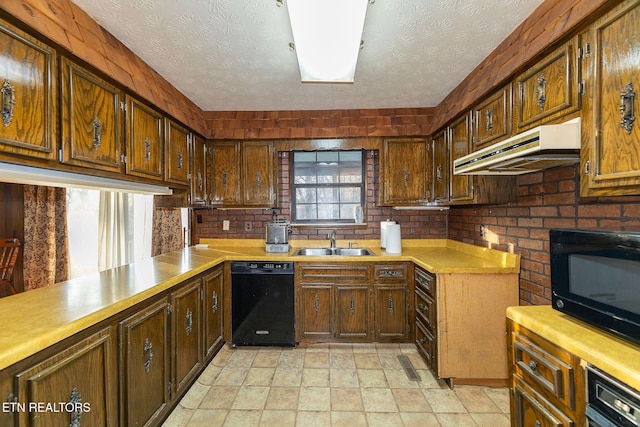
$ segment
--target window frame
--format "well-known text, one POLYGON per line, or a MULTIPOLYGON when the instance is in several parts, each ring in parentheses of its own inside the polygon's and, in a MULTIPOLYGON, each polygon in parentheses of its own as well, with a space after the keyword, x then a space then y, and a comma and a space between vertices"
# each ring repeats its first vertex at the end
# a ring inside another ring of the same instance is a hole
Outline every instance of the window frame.
POLYGON ((297 209, 296 188, 345 188, 360 187, 360 205, 363 211, 363 218, 366 218, 367 170, 367 150, 363 149, 328 149, 326 150, 292 150, 290 153, 289 165, 290 197, 290 208, 292 223, 296 225, 306 226, 349 225, 356 225, 365 224, 365 220, 361 223, 356 223, 355 218, 343 219, 335 219, 321 220, 323 219, 302 220, 298 219, 296 215, 297 209), (349 183, 332 183, 296 184, 295 179, 295 161, 296 153, 318 153, 320 152, 359 152, 361 156, 361 181, 359 184, 349 183))

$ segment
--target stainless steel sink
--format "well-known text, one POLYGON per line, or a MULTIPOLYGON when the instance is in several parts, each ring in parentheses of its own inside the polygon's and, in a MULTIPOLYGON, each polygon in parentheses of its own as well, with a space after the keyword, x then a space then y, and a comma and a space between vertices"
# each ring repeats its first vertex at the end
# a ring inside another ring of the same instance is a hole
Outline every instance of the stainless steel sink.
POLYGON ((368 249, 364 248, 301 248, 294 252, 292 256, 365 256, 376 255, 368 249))

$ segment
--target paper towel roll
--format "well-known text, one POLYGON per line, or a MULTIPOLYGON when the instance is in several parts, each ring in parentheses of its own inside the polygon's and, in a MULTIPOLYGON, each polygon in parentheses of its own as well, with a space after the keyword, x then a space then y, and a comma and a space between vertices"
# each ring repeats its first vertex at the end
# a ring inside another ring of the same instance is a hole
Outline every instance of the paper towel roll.
POLYGON ((386 245, 386 253, 402 253, 401 240, 401 229, 400 224, 391 224, 387 226, 386 245))
POLYGON ((380 247, 382 248, 386 248, 387 236, 387 226, 392 224, 396 224, 396 222, 394 221, 387 220, 385 221, 381 221, 380 224, 380 247))

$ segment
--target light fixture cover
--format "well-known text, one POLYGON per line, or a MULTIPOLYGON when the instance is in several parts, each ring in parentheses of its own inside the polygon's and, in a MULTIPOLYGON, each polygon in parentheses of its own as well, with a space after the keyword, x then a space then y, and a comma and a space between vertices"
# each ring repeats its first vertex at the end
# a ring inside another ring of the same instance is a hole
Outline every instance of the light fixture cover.
POLYGON ((368 0, 286 0, 302 82, 316 82, 353 83, 358 55, 361 41, 368 0))

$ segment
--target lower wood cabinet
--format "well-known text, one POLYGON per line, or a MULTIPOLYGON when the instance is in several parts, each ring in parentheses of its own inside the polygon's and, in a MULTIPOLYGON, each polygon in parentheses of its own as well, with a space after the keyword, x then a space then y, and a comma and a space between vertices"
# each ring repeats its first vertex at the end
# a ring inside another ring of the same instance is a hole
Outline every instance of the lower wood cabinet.
POLYGON ((508 354, 510 377, 511 424, 515 427, 538 426, 585 426, 585 390, 584 373, 578 357, 508 319, 507 327, 508 337, 508 354))
POLYGON ((298 341, 315 342, 357 342, 390 341, 405 342, 410 340, 409 333, 408 284, 405 278, 411 263, 393 263, 386 265, 375 265, 371 263, 345 263, 334 264, 296 263, 296 330, 298 341))
POLYGON ((169 304, 167 298, 163 298, 121 321, 119 325, 120 345, 120 367, 121 425, 136 426, 154 425, 164 414, 170 399, 170 367, 169 346, 170 342, 169 327, 169 304))
POLYGON ((204 356, 206 360, 212 357, 223 346, 223 309, 224 271, 221 265, 215 268, 208 274, 203 277, 203 312, 202 312, 204 324, 203 332, 204 344, 204 356))
POLYGON ((115 335, 109 326, 82 339, 78 342, 26 368, 15 375, 15 402, 25 406, 17 409, 17 426, 45 426, 69 425, 114 426, 118 425, 116 392, 115 340, 115 335))

